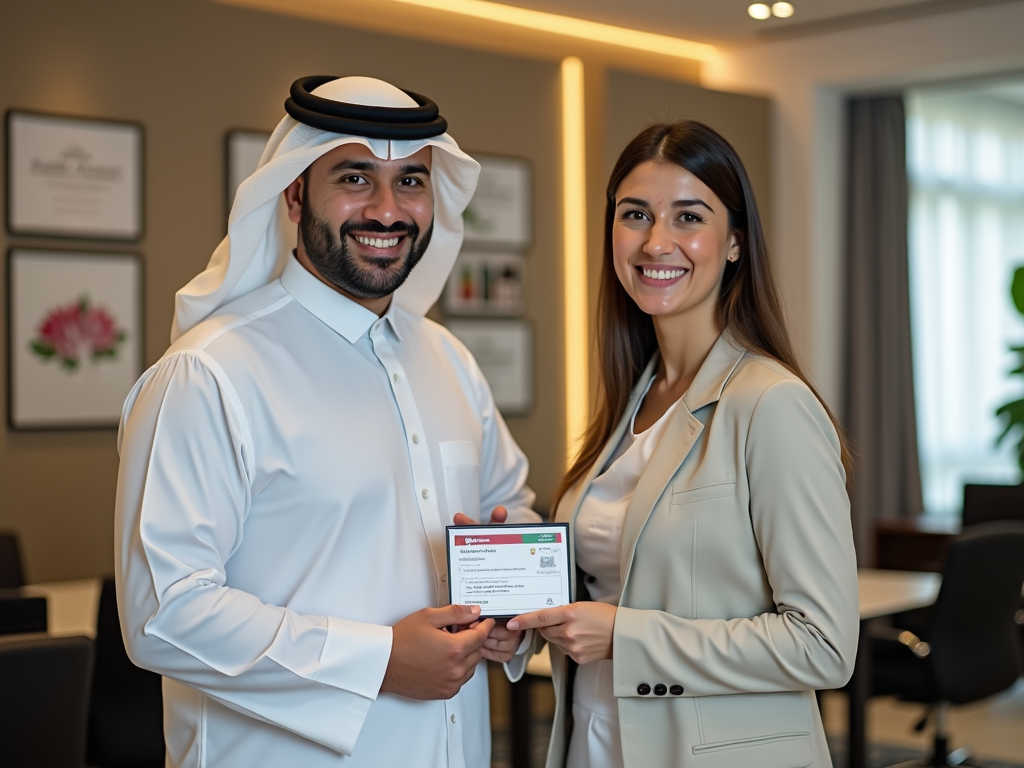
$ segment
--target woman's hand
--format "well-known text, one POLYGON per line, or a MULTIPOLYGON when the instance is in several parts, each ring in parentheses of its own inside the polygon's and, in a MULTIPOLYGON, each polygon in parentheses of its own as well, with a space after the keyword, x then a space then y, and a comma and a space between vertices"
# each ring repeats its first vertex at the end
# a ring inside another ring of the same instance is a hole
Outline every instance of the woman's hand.
POLYGON ((513 630, 537 629, 547 641, 558 646, 577 663, 584 664, 612 658, 612 641, 614 624, 617 607, 605 603, 585 601, 521 615, 508 621, 507 628, 513 630))

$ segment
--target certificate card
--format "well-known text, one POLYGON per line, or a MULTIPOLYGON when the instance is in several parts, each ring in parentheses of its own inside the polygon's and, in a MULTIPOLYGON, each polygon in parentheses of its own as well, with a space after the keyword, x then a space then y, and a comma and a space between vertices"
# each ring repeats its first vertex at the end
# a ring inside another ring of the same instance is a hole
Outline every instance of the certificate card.
POLYGON ((570 604, 570 574, 567 523, 473 526, 447 526, 448 579, 451 604, 480 605, 482 617, 510 617, 549 607, 570 604))

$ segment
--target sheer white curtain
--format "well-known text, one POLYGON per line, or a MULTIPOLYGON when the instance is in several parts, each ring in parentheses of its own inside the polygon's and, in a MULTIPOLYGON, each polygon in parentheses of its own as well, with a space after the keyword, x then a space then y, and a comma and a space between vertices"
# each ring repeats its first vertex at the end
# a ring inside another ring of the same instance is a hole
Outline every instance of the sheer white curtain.
POLYGON ((995 439, 1001 429, 993 413, 1000 404, 1020 395, 1020 383, 1007 376, 1015 362, 1008 345, 1024 343, 1024 324, 1012 304, 1009 291, 1013 270, 1024 263, 1024 105, 983 91, 920 89, 907 94, 907 161, 910 184, 909 245, 913 354, 920 457, 925 508, 930 514, 958 514, 962 505, 962 487, 965 482, 1017 483, 1020 478, 1010 440, 996 449, 995 439))

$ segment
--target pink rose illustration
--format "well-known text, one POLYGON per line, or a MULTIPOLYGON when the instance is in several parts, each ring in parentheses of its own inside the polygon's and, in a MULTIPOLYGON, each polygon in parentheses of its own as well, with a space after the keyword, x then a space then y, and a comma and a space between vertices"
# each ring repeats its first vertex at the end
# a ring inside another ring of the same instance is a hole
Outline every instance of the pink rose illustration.
POLYGON ((117 327, 117 321, 105 307, 90 306, 88 297, 84 296, 77 301, 50 310, 38 325, 37 338, 29 344, 34 353, 47 360, 56 358, 64 370, 73 371, 79 367, 81 359, 87 356, 96 361, 116 358, 120 344, 126 339, 127 334, 117 327))

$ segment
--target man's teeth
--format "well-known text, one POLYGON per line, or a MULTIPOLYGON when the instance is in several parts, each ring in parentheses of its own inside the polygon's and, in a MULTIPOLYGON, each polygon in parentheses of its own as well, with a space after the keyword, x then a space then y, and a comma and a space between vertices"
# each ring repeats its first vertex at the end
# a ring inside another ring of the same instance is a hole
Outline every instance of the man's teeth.
POLYGON ((681 269, 658 270, 643 268, 642 272, 645 277, 664 280, 677 278, 685 274, 689 270, 681 269))
POLYGON ((378 248, 385 248, 392 247, 398 244, 400 238, 396 237, 384 239, 378 238, 372 238, 358 235, 354 237, 360 244, 378 248))

